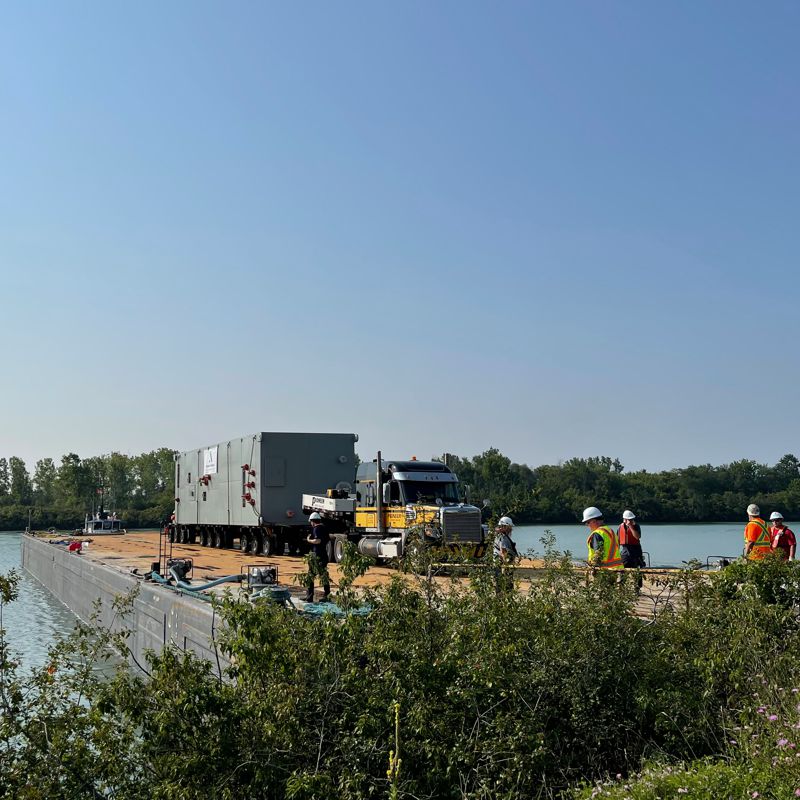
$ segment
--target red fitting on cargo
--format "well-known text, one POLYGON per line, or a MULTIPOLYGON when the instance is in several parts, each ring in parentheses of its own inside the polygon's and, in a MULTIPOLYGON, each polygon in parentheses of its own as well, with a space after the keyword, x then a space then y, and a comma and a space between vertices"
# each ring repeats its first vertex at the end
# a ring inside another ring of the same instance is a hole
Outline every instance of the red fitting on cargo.
POLYGON ((254 470, 250 470, 249 473, 251 476, 255 476, 256 475, 256 471, 254 470))
POLYGON ((241 469, 245 471, 248 471, 250 468, 249 464, 245 464, 243 465, 242 465, 241 469))
POLYGON ((287 518, 293 518, 295 515, 295 511, 290 509, 286 511, 286 514, 287 518))
POLYGON ((255 501, 254 499, 250 499, 249 502, 253 507, 255 505, 255 501))
POLYGON ((255 488, 256 486, 255 482, 251 482, 248 482, 245 484, 246 488, 255 488))
POLYGON ((243 499, 244 499, 249 502, 250 500, 251 502, 251 495, 249 492, 245 492, 247 493, 243 494, 243 499))

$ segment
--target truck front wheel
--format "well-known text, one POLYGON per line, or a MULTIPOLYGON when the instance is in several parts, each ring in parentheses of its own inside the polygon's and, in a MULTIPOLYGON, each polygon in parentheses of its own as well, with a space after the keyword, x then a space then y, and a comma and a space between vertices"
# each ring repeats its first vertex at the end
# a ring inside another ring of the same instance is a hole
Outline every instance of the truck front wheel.
POLYGON ((348 539, 344 536, 335 536, 333 540, 333 561, 340 564, 344 557, 345 545, 348 539))

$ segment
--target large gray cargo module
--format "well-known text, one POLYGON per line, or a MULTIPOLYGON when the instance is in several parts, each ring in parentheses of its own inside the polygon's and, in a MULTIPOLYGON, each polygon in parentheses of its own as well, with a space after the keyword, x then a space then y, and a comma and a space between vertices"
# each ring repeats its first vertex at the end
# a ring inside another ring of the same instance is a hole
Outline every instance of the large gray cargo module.
POLYGON ((180 453, 175 456, 176 507, 175 512, 175 539, 191 543, 199 538, 202 544, 220 547, 232 546, 236 537, 242 549, 266 553, 283 550, 283 544, 298 547, 300 530, 309 524, 302 510, 302 495, 312 487, 321 493, 340 484, 354 485, 356 434, 261 432, 255 434, 180 453))

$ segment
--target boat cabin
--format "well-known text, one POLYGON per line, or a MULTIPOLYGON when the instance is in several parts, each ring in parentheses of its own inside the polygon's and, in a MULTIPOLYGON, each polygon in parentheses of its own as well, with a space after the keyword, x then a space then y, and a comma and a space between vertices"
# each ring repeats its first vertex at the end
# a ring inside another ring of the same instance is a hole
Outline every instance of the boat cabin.
POLYGON ((86 535, 111 534, 122 534, 126 532, 123 521, 117 518, 115 513, 110 514, 107 512, 102 511, 92 516, 87 515, 82 533, 86 535))

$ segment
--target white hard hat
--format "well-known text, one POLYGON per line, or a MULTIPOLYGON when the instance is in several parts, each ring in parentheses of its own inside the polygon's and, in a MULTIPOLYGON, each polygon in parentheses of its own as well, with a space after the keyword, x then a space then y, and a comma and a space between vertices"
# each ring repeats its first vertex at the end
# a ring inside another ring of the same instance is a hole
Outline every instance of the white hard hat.
POLYGON ((584 509, 582 522, 585 523, 593 519, 603 518, 603 513, 596 507, 589 507, 584 509))
POLYGON ((507 516, 504 516, 499 519, 497 523, 497 527, 506 526, 511 527, 515 526, 511 518, 507 516))
POLYGON ((309 517, 309 521, 321 521, 321 516, 318 512, 313 512, 309 517))
POLYGON ((753 516, 758 516, 760 513, 760 509, 758 505, 754 504, 750 504, 747 508, 747 514, 753 516))
POLYGON ((629 510, 625 510, 623 513, 623 519, 630 520, 634 519, 636 518, 634 513, 633 512, 629 510))
POLYGON ((775 511, 776 512, 772 512, 770 516, 770 520, 780 520, 784 519, 783 515, 779 512, 775 511))

